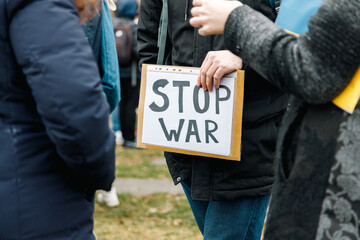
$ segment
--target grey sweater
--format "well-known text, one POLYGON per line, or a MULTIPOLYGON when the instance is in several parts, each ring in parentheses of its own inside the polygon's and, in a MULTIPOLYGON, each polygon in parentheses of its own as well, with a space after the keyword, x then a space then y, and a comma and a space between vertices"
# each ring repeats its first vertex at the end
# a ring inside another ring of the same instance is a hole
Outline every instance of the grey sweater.
MULTIPOLYGON (((235 9, 230 15, 225 27, 225 42, 229 50, 240 56, 253 68, 274 84, 293 95, 288 111, 284 117, 277 144, 276 173, 275 182, 272 193, 272 199, 268 217, 265 238, 267 240, 322 240, 321 234, 316 238, 317 233, 323 233, 322 229, 325 225, 318 224, 322 210, 322 202, 326 195, 327 187, 332 186, 328 182, 330 172, 335 161, 335 157, 340 146, 337 140, 340 127, 354 130, 353 123, 358 123, 357 115, 360 111, 359 103, 354 115, 346 114, 329 102, 347 85, 360 64, 360 0, 324 0, 323 4, 316 15, 309 21, 309 32, 302 35, 298 38, 288 34, 283 30, 269 21, 260 14, 245 6, 235 9), (353 116, 355 120, 346 121, 353 116)), ((332 231, 336 232, 343 226, 342 222, 336 226, 336 213, 328 216, 335 216, 331 223, 332 231)), ((360 214, 360 206, 356 210, 360 214)))
POLYGON ((344 89, 360 65, 360 0, 324 0, 323 4, 316 15, 312 17, 309 23, 309 32, 302 35, 298 38, 288 34, 281 28, 275 25, 264 16, 245 5, 234 10, 230 15, 226 23, 224 33, 226 46, 234 53, 242 58, 254 69, 265 77, 272 83, 308 103, 322 103, 329 102, 344 89))

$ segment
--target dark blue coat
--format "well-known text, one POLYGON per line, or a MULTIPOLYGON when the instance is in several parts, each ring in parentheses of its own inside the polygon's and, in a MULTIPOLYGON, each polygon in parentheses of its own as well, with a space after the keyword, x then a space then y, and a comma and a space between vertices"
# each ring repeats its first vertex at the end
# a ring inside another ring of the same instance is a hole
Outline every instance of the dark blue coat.
POLYGON ((15 239, 94 239, 92 228, 93 198, 95 189, 109 189, 114 178, 114 137, 108 126, 109 107, 103 94, 96 62, 79 21, 73 0, 48 0, 44 1, 28 0, 2 0, 0 4, 0 240, 15 239))

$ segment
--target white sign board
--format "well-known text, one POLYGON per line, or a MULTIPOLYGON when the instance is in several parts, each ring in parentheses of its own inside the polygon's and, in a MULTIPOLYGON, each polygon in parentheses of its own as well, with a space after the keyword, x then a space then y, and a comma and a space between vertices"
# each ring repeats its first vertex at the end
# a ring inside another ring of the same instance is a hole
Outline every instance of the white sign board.
POLYGON ((219 89, 213 88, 213 92, 205 91, 201 88, 196 86, 199 68, 192 68, 152 65, 143 65, 141 92, 139 109, 138 140, 139 147, 146 147, 170 151, 223 158, 227 159, 240 160, 240 151, 241 128, 243 79, 239 80, 240 71, 227 75, 221 80, 219 89))

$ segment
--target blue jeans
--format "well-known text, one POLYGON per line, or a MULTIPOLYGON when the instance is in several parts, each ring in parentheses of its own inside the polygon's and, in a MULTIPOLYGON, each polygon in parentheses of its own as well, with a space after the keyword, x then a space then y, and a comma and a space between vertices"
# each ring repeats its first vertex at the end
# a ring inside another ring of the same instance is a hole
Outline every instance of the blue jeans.
POLYGON ((119 131, 121 131, 120 117, 119 112, 119 103, 115 108, 111 114, 112 128, 112 129, 114 132, 119 131))
POLYGON ((270 196, 268 195, 257 197, 246 198, 235 201, 195 201, 191 199, 191 178, 188 178, 181 183, 188 200, 198 226, 205 240, 260 240, 270 196))

